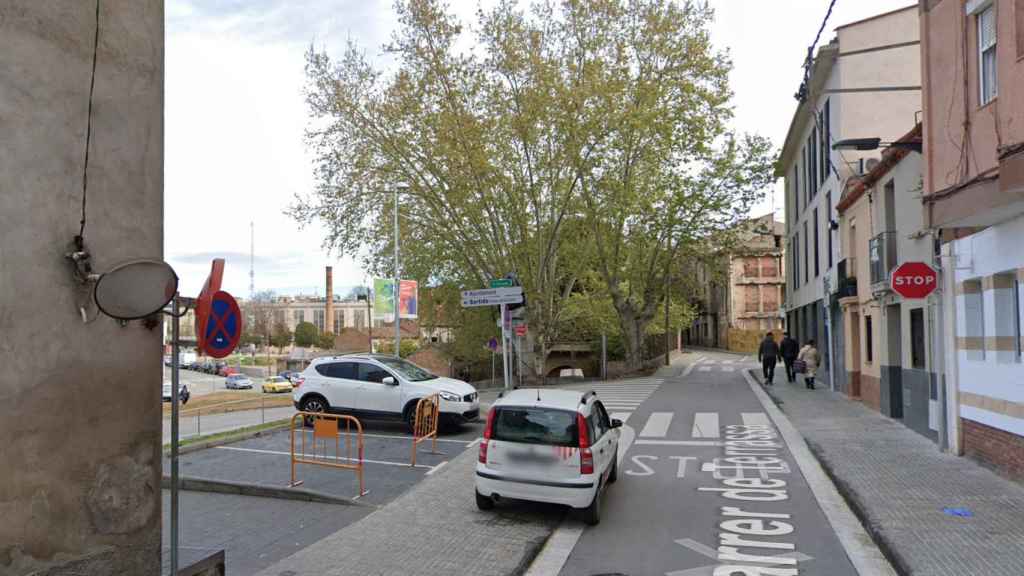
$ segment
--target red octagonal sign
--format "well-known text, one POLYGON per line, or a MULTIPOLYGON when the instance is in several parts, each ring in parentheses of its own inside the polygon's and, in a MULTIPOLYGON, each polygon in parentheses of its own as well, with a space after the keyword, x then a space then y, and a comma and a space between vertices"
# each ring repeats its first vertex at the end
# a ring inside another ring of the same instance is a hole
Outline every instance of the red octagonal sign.
POLYGON ((924 262, 906 262, 896 267, 891 273, 891 287, 893 291, 907 299, 924 299, 937 288, 937 274, 933 268, 924 262))

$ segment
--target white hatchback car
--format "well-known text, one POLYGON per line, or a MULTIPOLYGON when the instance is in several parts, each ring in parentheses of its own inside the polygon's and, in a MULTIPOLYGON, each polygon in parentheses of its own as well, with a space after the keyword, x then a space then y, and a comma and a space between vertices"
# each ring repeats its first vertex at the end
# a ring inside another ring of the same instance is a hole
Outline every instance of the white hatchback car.
POLYGON ((440 424, 445 425, 474 421, 479 418, 479 400, 476 388, 460 380, 437 376, 411 362, 388 355, 367 354, 315 358, 302 374, 303 381, 294 380, 293 399, 296 409, 307 412, 327 412, 351 414, 372 418, 401 419, 412 425, 416 403, 423 398, 438 392, 440 399, 440 424))
POLYGON ((606 410, 593 391, 585 393, 565 390, 518 389, 500 397, 489 412, 476 468, 476 502, 481 510, 491 509, 495 502, 506 498, 560 504, 583 510, 583 521, 592 525, 599 523, 602 490, 617 479, 617 453, 622 421, 610 420, 606 410))

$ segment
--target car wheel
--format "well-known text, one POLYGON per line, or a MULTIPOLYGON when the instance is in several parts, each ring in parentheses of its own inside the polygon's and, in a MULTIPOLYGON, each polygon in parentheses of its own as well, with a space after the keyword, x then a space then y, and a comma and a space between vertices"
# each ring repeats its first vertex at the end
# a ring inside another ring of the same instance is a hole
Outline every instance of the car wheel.
POLYGON ((485 511, 490 510, 494 508, 494 503, 493 498, 481 495, 478 491, 475 492, 476 498, 476 503, 479 510, 485 511))
POLYGON ((585 524, 592 526, 599 524, 600 520, 601 506, 601 486, 599 485, 597 490, 596 490, 592 501, 588 507, 582 510, 582 518, 585 524))
POLYGON ((614 484, 617 480, 617 459, 613 459, 611 471, 610 472, 607 481, 608 484, 614 484))
MULTIPOLYGON (((326 403, 320 396, 310 396, 303 400, 302 405, 302 412, 322 413, 326 411, 326 403)), ((313 427, 313 417, 307 415, 304 419, 304 425, 308 427, 313 427)))
POLYGON ((410 433, 415 435, 415 422, 416 404, 412 404, 406 408, 405 413, 403 419, 405 422, 410 433))

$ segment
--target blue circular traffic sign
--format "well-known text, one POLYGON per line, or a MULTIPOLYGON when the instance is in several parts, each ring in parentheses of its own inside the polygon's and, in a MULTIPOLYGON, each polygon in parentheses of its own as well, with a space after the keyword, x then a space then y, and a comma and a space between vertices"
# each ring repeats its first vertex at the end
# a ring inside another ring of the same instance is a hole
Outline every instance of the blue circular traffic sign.
POLYGON ((204 342, 206 353, 215 358, 222 358, 228 356, 236 347, 240 339, 242 331, 242 316, 237 302, 228 292, 218 291, 212 295, 204 342))

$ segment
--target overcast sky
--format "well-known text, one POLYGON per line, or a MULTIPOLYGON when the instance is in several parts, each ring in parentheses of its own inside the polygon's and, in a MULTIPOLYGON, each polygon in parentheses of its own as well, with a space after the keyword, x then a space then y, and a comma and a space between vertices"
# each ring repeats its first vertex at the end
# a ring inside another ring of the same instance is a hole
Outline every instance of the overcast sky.
MULTIPOLYGON (((250 222, 255 226, 255 290, 273 290, 280 294, 324 293, 324 265, 334 265, 335 292, 344 294, 349 286, 362 285, 367 278, 357 262, 329 254, 321 248, 323 232, 317 225, 302 229, 282 212, 296 194, 307 194, 312 188, 312 166, 302 138, 308 115, 303 98, 303 54, 311 42, 336 54, 350 37, 376 56, 396 25, 391 0, 166 0, 165 205, 165 253, 181 277, 182 294, 197 295, 214 257, 227 258, 224 288, 241 298, 249 296, 250 222)), ((780 147, 797 103, 792 96, 801 81, 801 62, 825 14, 829 0, 710 0, 716 11, 714 43, 731 51, 734 67, 731 77, 738 130, 763 134, 780 147)), ((834 27, 914 3, 908 0, 838 0, 821 43, 832 40, 834 27)), ((783 200, 777 185, 773 201, 767 200, 753 210, 755 216, 775 208, 781 219, 783 200)), ((466 19, 472 16, 478 4, 476 0, 450 0, 450 6, 466 19)))

